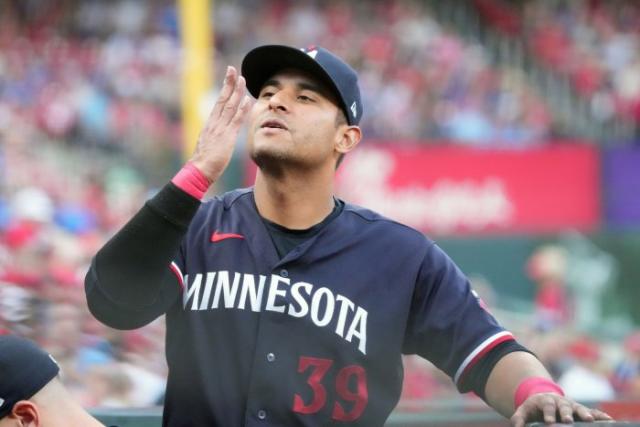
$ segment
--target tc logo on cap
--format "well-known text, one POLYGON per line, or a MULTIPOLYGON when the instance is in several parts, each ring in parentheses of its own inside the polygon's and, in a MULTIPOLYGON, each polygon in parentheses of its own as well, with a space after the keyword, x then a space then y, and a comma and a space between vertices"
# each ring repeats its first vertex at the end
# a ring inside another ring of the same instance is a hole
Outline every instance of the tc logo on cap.
POLYGON ((315 46, 311 46, 307 48, 305 49, 306 48, 299 49, 301 50, 307 54, 309 56, 314 59, 316 59, 316 56, 318 52, 317 48, 315 46))
POLYGON ((0 407, 2 407, 3 403, 4 405, 5 400, 1 398, 0 399, 0 407))

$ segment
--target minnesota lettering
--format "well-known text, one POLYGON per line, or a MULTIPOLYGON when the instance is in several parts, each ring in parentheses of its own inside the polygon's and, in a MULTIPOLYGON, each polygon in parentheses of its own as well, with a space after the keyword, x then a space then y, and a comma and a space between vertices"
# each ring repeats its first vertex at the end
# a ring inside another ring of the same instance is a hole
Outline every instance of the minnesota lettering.
POLYGON ((184 276, 183 309, 192 311, 213 310, 221 308, 228 309, 250 310, 254 312, 268 311, 281 313, 297 318, 309 317, 317 327, 327 327, 335 324, 334 332, 341 338, 350 343, 357 341, 357 349, 366 355, 367 323, 368 312, 343 295, 335 294, 326 287, 318 287, 306 282, 291 283, 290 279, 274 274, 270 276, 234 272, 230 275, 229 271, 197 273, 191 281, 188 274, 184 276))

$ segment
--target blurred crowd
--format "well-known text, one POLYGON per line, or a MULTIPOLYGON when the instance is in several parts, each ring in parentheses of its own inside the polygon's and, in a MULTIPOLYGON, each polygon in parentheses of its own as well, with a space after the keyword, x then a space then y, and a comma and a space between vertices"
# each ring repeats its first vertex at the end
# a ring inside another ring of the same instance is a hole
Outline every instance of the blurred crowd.
POLYGON ((523 15, 524 30, 532 51, 548 65, 569 78, 580 95, 589 99, 595 116, 604 122, 615 116, 620 116, 640 122, 640 4, 632 1, 608 1, 593 0, 581 2, 563 1, 550 4, 546 2, 528 2, 523 15))
POLYGON ((521 37, 529 50, 539 62, 570 81, 578 94, 589 101, 592 116, 600 122, 605 123, 617 117, 640 123, 640 3, 626 0, 595 0, 575 1, 567 0, 512 2, 501 0, 473 0, 480 14, 498 30, 509 37, 521 37))
MULTIPOLYGON (((213 22, 215 34, 215 66, 218 77, 227 64, 239 65, 243 54, 250 48, 263 43, 281 43, 302 46, 317 44, 329 47, 360 70, 365 109, 363 127, 369 139, 454 140, 468 143, 521 145, 540 142, 552 132, 550 114, 543 101, 531 90, 521 72, 514 68, 496 68, 489 63, 485 49, 477 43, 466 43, 453 32, 436 22, 421 1, 391 1, 365 2, 357 4, 275 0, 266 1, 217 1, 213 22)), ((113 145, 141 153, 165 151, 179 140, 179 60, 178 18, 173 2, 98 1, 38 3, 31 0, 2 3, 0 38, 0 105, 5 124, 17 116, 35 126, 49 137, 75 141, 82 144, 113 145)))
MULTIPOLYGON (((65 382, 85 406, 147 406, 161 402, 166 372, 162 318, 142 330, 125 332, 107 329, 88 314, 82 288, 84 275, 95 251, 141 206, 151 192, 166 181, 181 163, 178 17, 173 1, 51 1, 20 0, 0 2, 0 333, 15 333, 32 338, 47 348, 62 365, 65 382)), ((215 67, 217 77, 228 63, 238 65, 245 51, 261 43, 320 44, 333 50, 360 69, 365 109, 364 130, 366 138, 416 140, 453 140, 469 144, 500 144, 518 146, 539 143, 553 133, 550 114, 541 97, 531 90, 519 69, 493 68, 482 45, 468 43, 435 20, 421 1, 327 2, 271 0, 215 1, 215 67)), ((616 395, 640 396, 640 350, 633 338, 627 353, 595 370, 605 376, 616 395)), ((408 357, 405 402, 428 397, 454 396, 454 388, 433 370, 408 357)), ((569 367, 569 363, 549 358, 549 362, 569 367)), ((570 351, 555 355, 565 360, 570 351)), ((615 65, 602 63, 603 70, 615 65)))
MULTIPOLYGON (((628 401, 637 403, 640 399, 640 330, 626 332, 623 337, 608 337, 601 333, 596 333, 589 324, 603 320, 588 300, 601 301, 601 295, 594 286, 577 286, 573 282, 576 278, 571 271, 573 261, 566 246, 556 243, 540 245, 531 253, 525 266, 525 272, 535 286, 532 315, 525 316, 500 308, 500 297, 485 278, 476 274, 470 274, 471 284, 489 311, 542 361, 552 375, 568 396, 583 402, 599 402, 628 401), (580 313, 583 305, 588 306, 592 312, 589 319, 583 318, 580 313)), ((427 362, 415 356, 406 357, 405 371, 406 377, 400 407, 408 411, 436 410, 441 405, 449 405, 452 399, 461 399, 468 404, 470 409, 477 408, 477 399, 472 395, 457 397, 447 377, 427 362)))

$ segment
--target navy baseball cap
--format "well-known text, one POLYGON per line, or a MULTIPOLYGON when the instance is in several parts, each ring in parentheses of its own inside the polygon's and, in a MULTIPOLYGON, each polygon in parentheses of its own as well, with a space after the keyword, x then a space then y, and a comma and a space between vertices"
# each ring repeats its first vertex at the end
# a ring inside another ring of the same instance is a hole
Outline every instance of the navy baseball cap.
POLYGON ((0 335, 0 419, 9 414, 16 403, 20 401, 29 399, 59 374, 59 367, 52 356, 42 350, 33 342, 23 338, 7 335, 0 335))
POLYGON ((241 68, 241 73, 246 79, 248 91, 257 98, 262 87, 267 80, 279 71, 288 68, 298 69, 307 72, 326 84, 336 95, 350 125, 358 125, 362 116, 363 110, 358 82, 358 76, 354 69, 347 64, 343 60, 324 48, 315 46, 302 49, 281 45, 265 45, 253 49, 244 58, 241 68))

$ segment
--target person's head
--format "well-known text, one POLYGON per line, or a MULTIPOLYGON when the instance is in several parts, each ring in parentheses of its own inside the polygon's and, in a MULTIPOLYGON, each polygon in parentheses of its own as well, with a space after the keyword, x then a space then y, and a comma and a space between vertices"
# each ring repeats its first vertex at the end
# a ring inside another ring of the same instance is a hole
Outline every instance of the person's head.
POLYGON ((54 359, 31 341, 14 336, 0 336, 0 427, 37 427, 42 426, 51 427, 74 426, 78 425, 93 426, 100 425, 77 405, 70 397, 68 393, 58 378, 59 368, 54 359))
POLYGON ((37 347, 34 343, 28 340, 14 336, 0 336, 0 427, 28 425, 28 420, 38 417, 38 410, 35 403, 31 399, 55 379, 59 372, 59 367, 51 356, 37 347))
POLYGON ((595 340, 585 336, 574 338, 574 340, 568 345, 568 353, 575 362, 587 367, 595 367, 599 364, 601 353, 600 344, 595 340))
POLYGON ((275 170, 290 167, 302 169, 313 169, 327 167, 337 167, 343 156, 354 148, 361 139, 361 132, 358 126, 363 112, 356 72, 341 59, 325 49, 317 47, 302 50, 286 46, 268 45, 253 49, 244 58, 241 70, 246 80, 248 90, 257 100, 250 115, 248 134, 248 146, 251 157, 260 167, 275 170))

